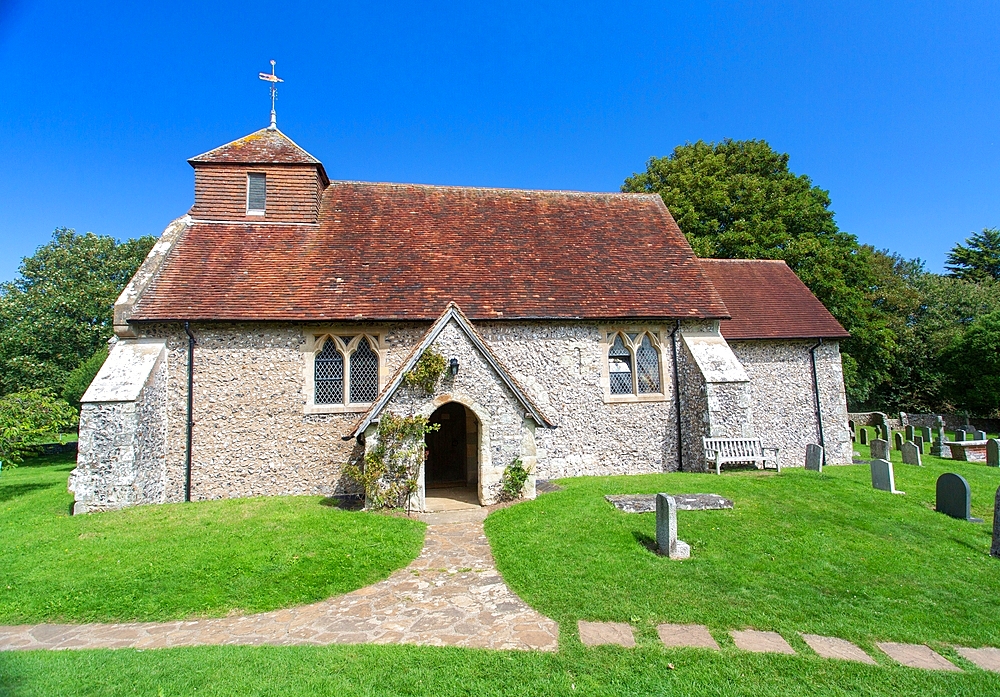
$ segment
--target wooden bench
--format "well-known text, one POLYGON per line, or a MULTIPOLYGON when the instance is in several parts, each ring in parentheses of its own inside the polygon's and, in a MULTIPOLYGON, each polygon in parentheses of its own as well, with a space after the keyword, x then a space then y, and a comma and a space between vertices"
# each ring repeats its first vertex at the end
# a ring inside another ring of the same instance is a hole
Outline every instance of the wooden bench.
POLYGON ((767 463, 772 463, 780 474, 780 465, 778 461, 778 447, 764 447, 759 439, 711 438, 703 438, 706 460, 715 464, 716 474, 721 474, 721 464, 736 463, 753 463, 763 469, 767 469, 767 463))

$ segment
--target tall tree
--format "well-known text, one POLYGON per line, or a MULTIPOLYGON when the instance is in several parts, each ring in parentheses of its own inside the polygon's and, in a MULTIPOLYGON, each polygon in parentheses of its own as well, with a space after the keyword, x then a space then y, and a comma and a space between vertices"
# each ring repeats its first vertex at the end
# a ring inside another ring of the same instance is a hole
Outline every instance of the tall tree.
POLYGON ((956 244, 948 255, 946 267, 952 276, 971 281, 1000 280, 1000 228, 984 228, 981 233, 975 233, 965 240, 966 244, 956 244))
POLYGON ((886 381, 897 348, 898 308, 908 308, 916 299, 896 270, 898 260, 886 253, 859 244, 853 235, 843 232, 836 226, 828 192, 813 185, 808 176, 794 174, 788 168, 788 155, 774 151, 764 140, 739 141, 727 140, 717 143, 696 142, 676 147, 669 157, 649 159, 646 171, 626 178, 622 191, 659 193, 697 254, 704 257, 784 259, 852 335, 842 346, 848 399, 853 405, 869 401, 886 381))
POLYGON ((949 385, 957 406, 974 414, 988 416, 1000 415, 1000 310, 977 318, 962 335, 955 340, 944 354, 945 364, 951 379, 949 385))
POLYGON ((156 240, 148 236, 119 243, 112 238, 88 233, 80 236, 70 229, 56 229, 51 242, 39 248, 34 255, 23 259, 16 280, 0 284, 0 394, 43 388, 62 393, 67 374, 91 356, 112 336, 112 305, 156 240))

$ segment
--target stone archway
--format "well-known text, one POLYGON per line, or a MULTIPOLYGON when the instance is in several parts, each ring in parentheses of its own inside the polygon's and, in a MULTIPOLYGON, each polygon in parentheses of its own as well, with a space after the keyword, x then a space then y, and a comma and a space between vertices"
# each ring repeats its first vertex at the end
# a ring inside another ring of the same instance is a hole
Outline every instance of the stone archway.
POLYGON ((427 452, 420 483, 421 500, 425 501, 425 497, 440 498, 449 498, 477 505, 483 504, 484 500, 481 484, 483 468, 489 466, 490 458, 489 416, 475 401, 458 395, 449 394, 438 396, 424 411, 430 423, 440 425, 439 430, 428 434, 425 440, 427 452))

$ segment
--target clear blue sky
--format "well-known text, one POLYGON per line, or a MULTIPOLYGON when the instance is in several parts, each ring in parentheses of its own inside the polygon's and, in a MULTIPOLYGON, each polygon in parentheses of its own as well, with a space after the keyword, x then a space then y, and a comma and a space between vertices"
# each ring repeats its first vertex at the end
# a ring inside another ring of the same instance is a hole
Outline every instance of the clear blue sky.
POLYGON ((159 232, 193 203, 193 176, 186 159, 267 125, 270 105, 266 85, 256 77, 274 57, 281 78, 277 120, 283 131, 324 162, 331 178, 602 191, 617 190, 626 176, 685 141, 758 138, 791 155, 791 167, 830 192, 839 225, 868 243, 927 260, 929 269, 940 270, 950 246, 983 227, 1000 225, 1000 148, 1000 2, 620 2, 304 3, 298 8, 283 2, 62 3, 0 0, 0 126, 0 281, 14 277, 20 257, 31 254, 58 225, 123 238, 159 232))

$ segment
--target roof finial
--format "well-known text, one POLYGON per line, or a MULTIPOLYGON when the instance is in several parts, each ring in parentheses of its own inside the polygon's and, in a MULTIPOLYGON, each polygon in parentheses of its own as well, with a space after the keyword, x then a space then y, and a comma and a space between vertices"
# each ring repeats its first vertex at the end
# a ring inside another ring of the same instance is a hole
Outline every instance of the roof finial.
POLYGON ((275 75, 275 60, 270 60, 272 71, 270 74, 263 72, 259 73, 259 78, 271 83, 270 89, 272 105, 271 110, 271 118, 269 128, 271 130, 277 130, 276 122, 275 101, 277 93, 277 88, 276 83, 284 81, 275 75))

